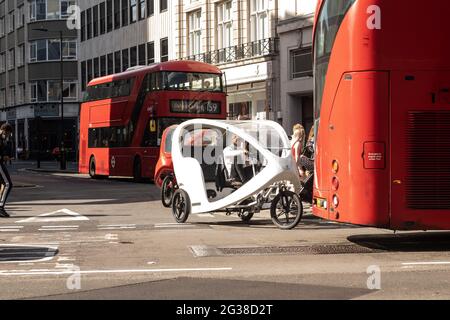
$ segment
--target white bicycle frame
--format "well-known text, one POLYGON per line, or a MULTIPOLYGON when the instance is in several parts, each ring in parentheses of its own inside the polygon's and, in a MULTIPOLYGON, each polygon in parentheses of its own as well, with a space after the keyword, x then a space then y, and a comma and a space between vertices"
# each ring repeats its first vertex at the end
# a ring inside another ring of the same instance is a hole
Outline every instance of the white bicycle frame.
POLYGON ((271 187, 280 182, 286 181, 293 185, 294 192, 298 193, 300 186, 300 180, 296 165, 290 150, 290 143, 285 131, 280 125, 272 121, 221 121, 202 119, 195 119, 183 123, 177 127, 173 135, 172 146, 172 159, 174 166, 175 174, 179 188, 187 192, 191 205, 191 213, 196 214, 207 213, 221 211, 237 205, 243 201, 271 187), (183 146, 183 136, 187 128, 191 128, 194 126, 202 126, 211 129, 218 129, 237 136, 251 145, 265 160, 265 168, 241 187, 229 195, 219 200, 212 202, 208 199, 207 188, 202 169, 199 161, 191 157, 185 157, 182 152, 183 146), (277 156, 258 142, 257 139, 247 132, 238 126, 244 124, 263 125, 271 130, 280 138, 284 152, 282 156, 277 156))

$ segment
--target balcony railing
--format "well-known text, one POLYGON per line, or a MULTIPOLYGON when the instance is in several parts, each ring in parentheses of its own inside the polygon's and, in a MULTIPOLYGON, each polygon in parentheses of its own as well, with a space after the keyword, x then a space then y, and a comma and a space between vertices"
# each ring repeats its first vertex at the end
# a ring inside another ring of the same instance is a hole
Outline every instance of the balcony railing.
POLYGON ((211 64, 218 64, 235 62, 255 58, 273 55, 279 52, 279 38, 270 38, 268 39, 260 40, 240 45, 233 46, 226 48, 212 51, 205 53, 189 56, 182 59, 183 60, 191 60, 203 62, 211 64))

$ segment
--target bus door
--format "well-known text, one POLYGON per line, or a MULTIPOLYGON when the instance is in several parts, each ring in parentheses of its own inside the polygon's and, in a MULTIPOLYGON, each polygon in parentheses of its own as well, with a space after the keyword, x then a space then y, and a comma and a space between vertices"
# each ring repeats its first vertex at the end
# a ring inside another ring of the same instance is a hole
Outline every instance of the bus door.
POLYGON ((144 130, 141 147, 143 148, 142 155, 142 175, 145 177, 149 177, 153 178, 155 169, 159 156, 159 146, 160 144, 158 132, 158 120, 154 118, 149 119, 144 130))
POLYGON ((450 83, 450 72, 436 72, 432 71, 410 72, 398 71, 392 73, 391 98, 391 228, 400 230, 415 229, 429 230, 443 228, 450 228, 450 99, 449 95, 450 83))

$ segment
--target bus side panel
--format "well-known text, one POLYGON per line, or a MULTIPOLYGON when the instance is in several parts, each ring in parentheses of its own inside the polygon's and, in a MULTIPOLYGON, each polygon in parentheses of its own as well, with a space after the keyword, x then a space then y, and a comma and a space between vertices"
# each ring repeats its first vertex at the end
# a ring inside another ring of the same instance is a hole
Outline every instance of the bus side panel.
POLYGON ((327 137, 321 137, 326 144, 325 149, 329 151, 323 155, 321 172, 322 176, 322 181, 326 181, 325 189, 330 191, 328 195, 328 203, 329 219, 342 222, 349 222, 356 224, 383 227, 389 226, 389 171, 387 159, 389 136, 389 72, 372 72, 345 73, 341 80, 329 118, 324 115, 321 120, 326 127, 327 137), (339 165, 338 173, 333 173, 332 163, 336 160, 339 165), (337 208, 333 205, 333 195, 338 196, 339 202, 337 208), (333 187, 332 180, 337 178, 339 182, 338 188, 333 187))
POLYGON ((405 70, 392 72, 392 113, 391 117, 392 125, 392 215, 391 228, 398 230, 432 230, 439 229, 450 230, 450 71, 441 70, 431 71, 405 70))
POLYGON ((87 153, 88 143, 88 118, 87 107, 82 103, 80 112, 79 139, 79 172, 83 174, 87 174, 89 169, 89 158, 87 153))

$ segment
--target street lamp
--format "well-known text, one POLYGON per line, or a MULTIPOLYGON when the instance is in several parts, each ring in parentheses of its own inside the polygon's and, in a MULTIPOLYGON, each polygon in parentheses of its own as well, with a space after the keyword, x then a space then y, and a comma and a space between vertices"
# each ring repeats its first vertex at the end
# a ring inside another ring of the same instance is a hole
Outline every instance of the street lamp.
POLYGON ((62 30, 56 31, 50 31, 45 28, 35 28, 34 31, 48 32, 58 32, 60 40, 60 79, 61 101, 60 134, 61 135, 60 148, 60 169, 65 171, 67 167, 66 164, 66 160, 65 149, 64 136, 65 132, 64 127, 64 99, 63 95, 64 85, 64 78, 63 69, 64 65, 63 56, 63 34, 62 30))

